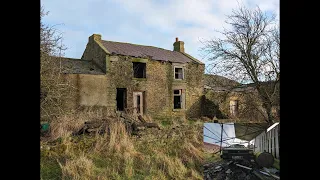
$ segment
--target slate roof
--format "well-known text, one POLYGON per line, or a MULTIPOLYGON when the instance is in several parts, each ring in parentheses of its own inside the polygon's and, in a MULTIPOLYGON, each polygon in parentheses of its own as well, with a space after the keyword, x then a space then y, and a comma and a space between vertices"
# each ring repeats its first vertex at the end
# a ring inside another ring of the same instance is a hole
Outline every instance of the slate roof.
POLYGON ((100 68, 91 61, 87 60, 78 59, 68 58, 61 58, 62 61, 61 61, 63 69, 63 73, 74 74, 90 74, 101 75, 105 74, 100 68))
POLYGON ((204 83, 207 87, 209 89, 226 90, 234 87, 239 85, 241 84, 236 81, 232 80, 222 76, 210 74, 204 74, 204 83))
POLYGON ((112 54, 123 55, 135 57, 140 58, 145 58, 150 57, 154 60, 166 61, 180 63, 195 62, 197 61, 193 60, 182 53, 176 51, 172 51, 156 47, 150 46, 139 45, 127 43, 101 40, 102 45, 112 54))
MULTIPOLYGON (((256 90, 255 85, 254 83, 246 84, 241 84, 235 81, 222 76, 209 74, 204 74, 204 88, 208 90, 212 90, 216 92, 220 91, 237 92, 252 92, 256 90)), ((266 88, 267 92, 271 95, 273 93, 272 89, 273 90, 272 86, 274 85, 274 81, 270 81, 266 82, 260 82, 262 86, 262 87, 266 88)), ((280 103, 280 89, 279 91, 280 82, 278 82, 277 87, 277 94, 273 95, 274 99, 274 105, 279 105, 280 103)))

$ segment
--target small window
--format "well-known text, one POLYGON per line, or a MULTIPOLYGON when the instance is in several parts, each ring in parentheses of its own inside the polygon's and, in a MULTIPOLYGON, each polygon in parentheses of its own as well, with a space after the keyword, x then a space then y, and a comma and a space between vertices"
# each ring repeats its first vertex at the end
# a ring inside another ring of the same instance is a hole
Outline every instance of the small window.
POLYGON ((174 90, 174 109, 182 109, 184 108, 183 103, 184 102, 182 94, 182 90, 181 89, 179 90, 174 90))
POLYGON ((272 113, 273 116, 277 118, 280 117, 280 111, 279 107, 275 106, 274 105, 271 109, 272 113))
POLYGON ((183 68, 177 67, 174 68, 175 74, 175 79, 184 79, 183 70, 183 68))
POLYGON ((230 115, 233 116, 237 116, 238 114, 238 100, 232 100, 234 101, 230 101, 230 115))
POLYGON ((134 78, 146 78, 146 63, 134 62, 133 63, 133 68, 134 74, 134 78))

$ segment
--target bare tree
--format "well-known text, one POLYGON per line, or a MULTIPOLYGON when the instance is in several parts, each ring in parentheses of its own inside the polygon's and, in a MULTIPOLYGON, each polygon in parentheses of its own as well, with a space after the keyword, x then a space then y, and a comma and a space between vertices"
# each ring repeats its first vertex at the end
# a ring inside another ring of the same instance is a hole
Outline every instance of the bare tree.
POLYGON ((280 69, 279 65, 280 61, 280 37, 279 30, 276 19, 274 15, 271 16, 261 11, 259 7, 252 10, 242 6, 237 9, 233 10, 231 15, 228 15, 226 22, 231 28, 224 28, 223 31, 218 32, 222 34, 222 38, 218 38, 202 41, 204 46, 200 49, 205 53, 208 58, 211 71, 210 73, 224 76, 242 83, 250 83, 256 90, 257 95, 261 102, 265 116, 265 120, 269 123, 273 123, 275 118, 272 112, 273 107, 278 106, 279 98, 280 69))
POLYGON ((63 69, 61 65, 61 58, 65 49, 66 49, 62 43, 62 34, 60 33, 52 26, 45 25, 42 20, 44 16, 48 15, 48 12, 45 12, 44 8, 41 6, 40 17, 40 83, 40 106, 41 120, 45 119, 50 121, 51 119, 56 117, 64 112, 62 104, 63 98, 72 92, 72 87, 66 82, 62 76, 63 69))

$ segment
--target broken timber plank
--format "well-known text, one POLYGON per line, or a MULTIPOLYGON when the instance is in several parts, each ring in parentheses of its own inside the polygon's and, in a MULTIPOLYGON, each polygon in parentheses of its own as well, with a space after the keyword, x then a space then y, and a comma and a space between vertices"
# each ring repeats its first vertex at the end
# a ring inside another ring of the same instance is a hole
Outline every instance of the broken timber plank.
POLYGON ((146 123, 146 121, 144 119, 140 114, 138 117, 138 118, 142 123, 146 123))

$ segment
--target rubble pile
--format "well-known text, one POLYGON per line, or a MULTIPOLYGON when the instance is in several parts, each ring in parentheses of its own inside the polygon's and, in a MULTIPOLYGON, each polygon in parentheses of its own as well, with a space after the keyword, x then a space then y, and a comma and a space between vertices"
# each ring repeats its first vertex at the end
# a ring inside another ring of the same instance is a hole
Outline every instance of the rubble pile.
MULTIPOLYGON (((222 160, 220 161, 215 162, 203 165, 204 171, 204 180, 258 180, 262 179, 260 178, 256 175, 253 173, 253 170, 249 170, 252 168, 253 169, 258 169, 255 163, 252 163, 248 161, 239 161, 241 162, 227 161, 222 160), (249 168, 249 169, 238 167, 236 164, 240 164, 249 168)), ((274 179, 272 178, 264 175, 261 175, 265 180, 274 179)))
POLYGON ((101 134, 108 133, 110 132, 109 123, 115 119, 118 119, 125 124, 127 132, 128 132, 133 135, 138 135, 138 132, 145 130, 147 128, 155 128, 160 129, 160 128, 157 123, 151 122, 146 122, 141 115, 134 117, 124 114, 120 114, 120 116, 118 117, 111 117, 104 119, 98 120, 94 120, 86 121, 79 131, 73 132, 73 135, 89 134, 93 134, 97 133, 101 134))

